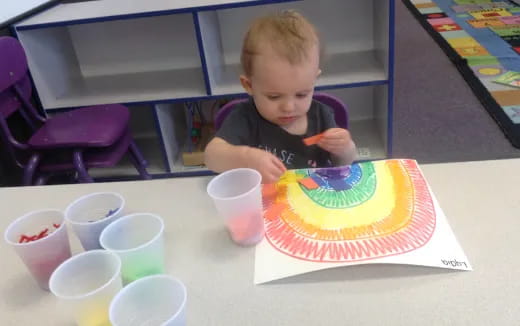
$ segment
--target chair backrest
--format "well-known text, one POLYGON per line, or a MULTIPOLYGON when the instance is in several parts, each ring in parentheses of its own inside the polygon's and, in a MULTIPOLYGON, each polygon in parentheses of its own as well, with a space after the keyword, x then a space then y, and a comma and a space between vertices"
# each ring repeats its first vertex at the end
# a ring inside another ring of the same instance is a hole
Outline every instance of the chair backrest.
POLYGON ((23 49, 18 41, 14 38, 5 36, 7 37, 0 37, 0 47, 2 58, 0 61, 0 92, 1 92, 23 79, 27 73, 28 69, 27 60, 23 49))
POLYGON ((0 37, 0 139, 3 145, 3 148, 13 163, 22 168, 27 154, 22 152, 28 150, 28 146, 22 142, 13 134, 14 130, 10 125, 8 120, 13 117, 17 111, 23 120, 17 120, 16 129, 25 129, 33 131, 38 127, 38 123, 43 121, 30 102, 32 91, 32 87, 28 72, 27 60, 23 49, 20 43, 15 38, 9 37, 0 37))
POLYGON ((333 109, 337 126, 348 130, 348 110, 346 105, 343 101, 336 97, 327 93, 319 92, 314 94, 313 99, 319 102, 328 106, 333 109))
POLYGON ((0 37, 0 112, 6 116, 19 109, 22 111, 21 113, 34 130, 39 123, 46 121, 37 111, 33 106, 30 100, 32 91, 32 85, 28 73, 28 67, 27 60, 24 49, 17 39, 10 37, 0 37))
POLYGON ((226 117, 237 104, 242 103, 248 101, 248 99, 244 99, 242 98, 240 99, 235 99, 230 101, 221 107, 217 112, 215 116, 214 121, 215 128, 216 130, 220 129, 221 126, 226 117))
MULTIPOLYGON (((348 129, 348 110, 346 105, 338 98, 329 94, 320 92, 318 93, 314 93, 313 98, 315 100, 332 108, 334 112, 336 124, 342 128, 348 129)), ((235 99, 225 104, 217 113, 214 120, 216 131, 220 128, 224 120, 227 116, 234 108, 237 104, 248 101, 248 99, 235 99)))

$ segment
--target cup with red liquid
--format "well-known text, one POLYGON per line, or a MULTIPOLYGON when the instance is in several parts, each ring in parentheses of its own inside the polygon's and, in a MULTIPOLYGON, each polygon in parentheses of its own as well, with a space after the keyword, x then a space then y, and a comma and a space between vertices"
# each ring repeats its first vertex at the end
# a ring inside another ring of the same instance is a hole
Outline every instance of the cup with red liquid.
POLYGON ((64 215, 62 211, 49 209, 32 211, 16 219, 9 225, 4 234, 5 241, 12 246, 39 285, 42 289, 49 290, 49 279, 54 270, 64 261, 71 257, 71 253, 68 236, 67 229, 64 222, 64 215))
POLYGON ((217 176, 211 180, 207 187, 207 191, 209 195, 213 200, 219 215, 224 219, 230 235, 234 242, 240 245, 247 246, 253 245, 261 241, 264 235, 264 224, 262 214, 261 180, 262 180, 261 174, 255 170, 247 168, 239 168, 227 171, 217 176))

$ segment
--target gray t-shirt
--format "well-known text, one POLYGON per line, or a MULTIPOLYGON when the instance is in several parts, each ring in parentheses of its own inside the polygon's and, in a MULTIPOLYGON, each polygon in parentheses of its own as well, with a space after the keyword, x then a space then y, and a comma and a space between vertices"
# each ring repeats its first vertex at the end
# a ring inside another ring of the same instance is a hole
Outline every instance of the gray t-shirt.
POLYGON ((233 145, 245 145, 262 149, 272 153, 280 159, 288 169, 315 167, 324 167, 332 165, 330 154, 316 145, 307 146, 303 143, 303 139, 320 133, 330 128, 336 127, 333 110, 319 102, 313 100, 310 108, 307 114, 308 122, 308 127, 305 135, 292 135, 279 126, 264 119, 258 112, 252 98, 246 102, 237 104, 224 121, 216 135, 233 145))

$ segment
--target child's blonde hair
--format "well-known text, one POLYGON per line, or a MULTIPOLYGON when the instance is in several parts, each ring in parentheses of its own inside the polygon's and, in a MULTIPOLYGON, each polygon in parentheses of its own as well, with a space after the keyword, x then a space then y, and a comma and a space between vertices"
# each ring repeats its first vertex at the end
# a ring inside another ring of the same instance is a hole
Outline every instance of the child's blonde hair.
POLYGON ((293 10, 287 10, 268 15, 255 19, 250 26, 244 38, 241 56, 241 62, 242 68, 246 76, 251 76, 253 69, 253 57, 261 52, 262 44, 269 44, 278 55, 287 60, 291 64, 297 64, 303 62, 307 57, 311 49, 315 46, 319 49, 319 39, 318 34, 315 28, 307 19, 297 12, 293 10))

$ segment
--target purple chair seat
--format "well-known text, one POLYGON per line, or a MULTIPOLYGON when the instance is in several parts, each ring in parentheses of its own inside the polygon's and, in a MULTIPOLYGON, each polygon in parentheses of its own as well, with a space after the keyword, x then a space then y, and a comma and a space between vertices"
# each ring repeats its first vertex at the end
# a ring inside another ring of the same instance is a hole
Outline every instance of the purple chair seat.
POLYGON ((29 146, 35 149, 49 149, 79 147, 103 147, 110 146, 120 138, 129 122, 129 113, 127 108, 118 104, 106 105, 82 108, 66 112, 46 120, 45 124, 35 132, 28 142, 29 146))
MULTIPOLYGON (((128 129, 124 136, 117 140, 117 142, 111 146, 93 150, 89 149, 85 149, 83 152, 83 157, 86 168, 99 168, 116 165, 120 161, 127 151, 132 139, 128 129)), ((46 155, 39 166, 40 171, 45 172, 52 172, 58 170, 64 171, 66 170, 73 171, 77 168, 71 160, 73 154, 73 150, 60 150, 52 153, 52 155, 46 155)))

